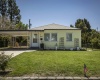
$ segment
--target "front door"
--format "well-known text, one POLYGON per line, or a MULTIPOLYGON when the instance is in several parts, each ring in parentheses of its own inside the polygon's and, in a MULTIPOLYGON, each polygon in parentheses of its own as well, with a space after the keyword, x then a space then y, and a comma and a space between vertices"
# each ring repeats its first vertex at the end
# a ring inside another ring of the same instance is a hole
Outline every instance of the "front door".
POLYGON ((38 35, 39 34, 35 33, 33 35, 33 40, 32 47, 39 47, 38 40, 38 35))

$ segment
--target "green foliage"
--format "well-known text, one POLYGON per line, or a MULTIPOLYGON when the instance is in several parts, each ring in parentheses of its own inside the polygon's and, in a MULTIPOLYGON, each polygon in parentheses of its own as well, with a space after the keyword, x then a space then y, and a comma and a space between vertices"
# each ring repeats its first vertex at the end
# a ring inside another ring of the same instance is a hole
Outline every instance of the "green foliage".
POLYGON ((15 21, 16 23, 20 22, 21 17, 20 12, 20 10, 19 10, 15 0, 8 0, 8 15, 10 19, 11 22, 15 21))
POLYGON ((8 68, 12 68, 13 71, 8 75, 11 76, 25 76, 23 75, 34 76, 32 75, 36 76, 37 74, 41 76, 60 76, 58 75, 62 76, 60 75, 67 76, 84 76, 83 69, 84 71, 84 62, 87 66, 88 70, 87 75, 92 76, 100 76, 100 52, 98 51, 35 51, 33 52, 26 52, 19 55, 15 57, 10 60, 8 68))
POLYGON ((75 27, 72 25, 70 25, 70 27, 75 27))
POLYGON ((92 48, 100 48, 100 33, 97 31, 93 29, 91 29, 91 26, 88 20, 86 19, 77 19, 76 24, 75 22, 75 27, 78 28, 80 28, 82 31, 81 35, 82 37, 81 36, 82 41, 81 39, 83 48, 84 46, 85 44, 85 48, 88 43, 89 43, 92 48))
POLYGON ((16 30, 27 30, 28 28, 28 24, 26 24, 26 25, 21 22, 20 21, 17 25, 16 23, 16 30))
POLYGON ((28 28, 28 24, 25 24, 21 22, 17 23, 18 24, 12 25, 12 24, 8 18, 6 17, 0 17, 0 30, 13 30, 11 29, 16 30, 27 30, 28 28), (3 19, 3 20, 2 21, 2 19, 3 19))
POLYGON ((0 55, 0 68, 2 71, 6 71, 5 70, 8 64, 8 61, 11 59, 12 55, 5 55, 3 51, 0 55))
POLYGON ((7 37, 1 37, 0 35, 0 47, 7 47, 8 45, 8 41, 7 37))
POLYGON ((2 16, 6 16, 7 12, 7 0, 0 0, 0 12, 2 16))
POLYGON ((75 27, 78 28, 80 28, 82 31, 82 33, 86 32, 90 32, 91 31, 91 27, 89 23, 90 22, 86 20, 88 19, 77 19, 76 24, 75 22, 75 27))
POLYGON ((16 24, 20 22, 21 19, 20 10, 17 5, 16 2, 16 0, 0 0, 0 29, 3 30, 14 29, 16 24))
POLYGON ((0 17, 0 30, 4 30, 13 29, 11 28, 15 26, 12 26, 10 21, 7 17, 3 16, 4 17, 0 17))
POLYGON ((90 42, 91 42, 93 47, 96 48, 100 48, 100 33, 95 30, 92 30, 91 33, 91 38, 90 42))

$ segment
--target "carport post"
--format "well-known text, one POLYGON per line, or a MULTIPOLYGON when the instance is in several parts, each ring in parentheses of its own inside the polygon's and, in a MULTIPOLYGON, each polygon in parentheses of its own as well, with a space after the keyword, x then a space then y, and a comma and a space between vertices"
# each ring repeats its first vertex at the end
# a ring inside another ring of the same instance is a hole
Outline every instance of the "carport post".
POLYGON ((14 37, 12 37, 13 45, 13 49, 14 47, 14 37))
MULTIPOLYGON (((15 44, 16 42, 16 35, 15 37, 15 44)), ((16 44, 15 45, 16 47, 16 44)))
POLYGON ((27 33, 27 49, 28 47, 28 31, 27 33))
POLYGON ((3 42, 5 48, 5 37, 3 37, 3 40, 4 44, 3 42))
POLYGON ((15 46, 15 36, 14 38, 14 48, 15 46))

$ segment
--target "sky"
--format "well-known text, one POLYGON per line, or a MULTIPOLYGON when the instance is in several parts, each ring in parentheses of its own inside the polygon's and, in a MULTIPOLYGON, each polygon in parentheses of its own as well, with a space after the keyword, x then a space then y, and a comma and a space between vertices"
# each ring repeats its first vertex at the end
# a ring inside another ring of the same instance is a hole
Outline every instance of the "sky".
POLYGON ((19 7, 21 16, 21 20, 24 24, 28 24, 29 23, 29 19, 31 20, 31 24, 32 24, 31 28, 45 25, 51 24, 53 23, 62 25, 69 26, 72 24, 73 25, 75 25, 76 20, 78 19, 82 19, 86 18, 89 22, 91 26, 92 29, 97 29, 97 26, 100 31, 100 0, 16 0, 17 4, 19 7))

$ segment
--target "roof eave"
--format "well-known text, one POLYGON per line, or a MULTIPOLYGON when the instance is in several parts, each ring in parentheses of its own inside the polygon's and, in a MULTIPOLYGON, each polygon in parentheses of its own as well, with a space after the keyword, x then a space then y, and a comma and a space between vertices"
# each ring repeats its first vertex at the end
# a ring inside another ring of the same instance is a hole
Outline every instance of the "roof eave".
POLYGON ((82 30, 80 29, 43 29, 46 30, 82 30))

